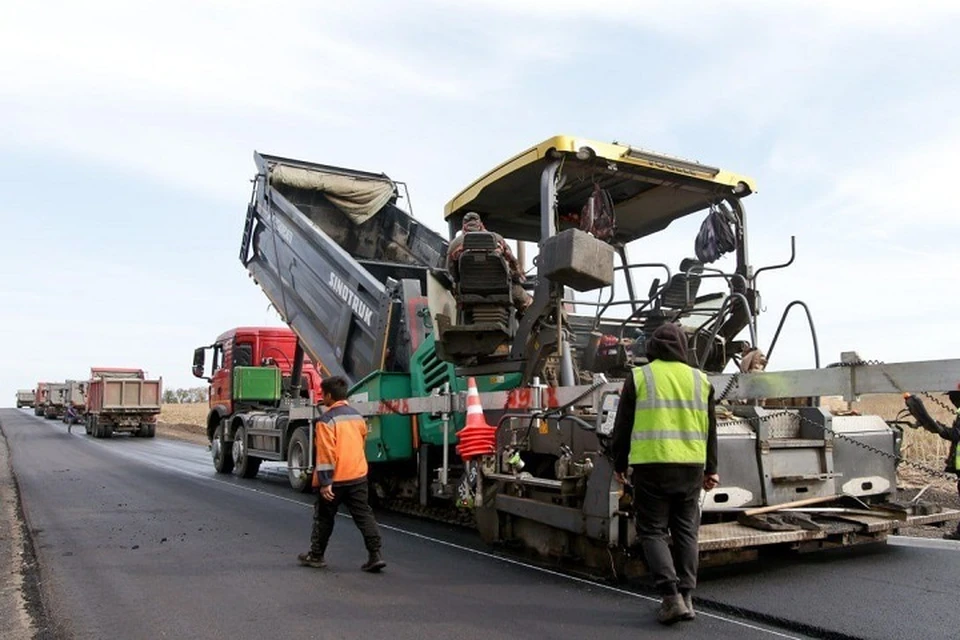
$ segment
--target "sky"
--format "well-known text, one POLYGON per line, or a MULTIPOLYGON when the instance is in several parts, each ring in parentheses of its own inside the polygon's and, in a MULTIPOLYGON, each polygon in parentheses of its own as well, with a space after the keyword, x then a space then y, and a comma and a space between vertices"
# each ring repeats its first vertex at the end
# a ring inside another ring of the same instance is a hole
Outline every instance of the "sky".
MULTIPOLYGON (((280 323, 237 258, 256 151, 387 174, 408 184, 415 216, 441 233, 443 204, 487 169, 554 134, 622 142, 700 161, 753 177, 758 191, 745 200, 754 267, 785 261, 795 235, 798 256, 791 268, 761 275, 760 347, 768 347, 785 304, 800 298, 812 308, 824 363, 836 362, 843 350, 888 362, 959 357, 960 339, 954 325, 960 302, 951 289, 960 261, 954 242, 960 227, 951 189, 960 160, 960 4, 947 2, 866 2, 719 0, 713 2, 524 0, 323 3, 305 0, 196 0, 68 2, 7 0, 0 5, 0 312, 0 405, 13 404, 15 390, 44 381, 86 377, 91 366, 140 366, 172 388, 203 384, 189 374, 193 351, 233 326, 280 323)), ((632 260, 678 263, 691 252, 700 214, 631 249, 632 260)), ((768 368, 779 370, 813 367, 809 333, 798 314, 789 319, 768 368)))

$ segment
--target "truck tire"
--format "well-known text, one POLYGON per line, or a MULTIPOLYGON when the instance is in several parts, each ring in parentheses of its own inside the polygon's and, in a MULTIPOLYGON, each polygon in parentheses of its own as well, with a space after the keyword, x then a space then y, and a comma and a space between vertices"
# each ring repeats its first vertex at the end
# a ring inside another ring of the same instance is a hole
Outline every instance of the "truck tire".
POLYGON ((240 425, 235 432, 232 450, 234 462, 234 471, 239 477, 250 479, 256 477, 261 463, 261 459, 248 454, 248 449, 246 439, 245 427, 240 425))
POLYGON ((224 430, 222 422, 216 427, 211 444, 211 452, 215 469, 218 473, 225 474, 231 473, 234 467, 234 462, 232 454, 232 448, 226 446, 224 442, 224 430))
POLYGON ((102 437, 107 439, 112 438, 113 434, 113 425, 109 424, 106 424, 101 427, 102 437))
POLYGON ((94 416, 92 419, 91 427, 92 437, 99 439, 103 437, 102 432, 102 427, 100 426, 98 417, 94 416))
POLYGON ((309 455, 310 448, 308 431, 306 427, 298 427, 294 432, 289 442, 287 455, 288 471, 288 479, 291 487, 298 492, 307 493, 312 490, 312 477, 306 472, 305 468, 311 466, 309 455))
POLYGON ((152 423, 141 423, 138 431, 136 434, 137 436, 147 438, 154 438, 156 430, 156 425, 152 423))

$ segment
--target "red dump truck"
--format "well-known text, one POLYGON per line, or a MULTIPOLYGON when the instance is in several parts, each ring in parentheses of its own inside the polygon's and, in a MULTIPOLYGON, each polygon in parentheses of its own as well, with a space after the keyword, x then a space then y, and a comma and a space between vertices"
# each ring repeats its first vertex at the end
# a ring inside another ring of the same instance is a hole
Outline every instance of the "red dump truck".
POLYGON ((157 419, 161 409, 162 379, 147 380, 144 371, 140 369, 106 368, 93 368, 87 385, 85 427, 86 433, 96 438, 110 438, 115 432, 126 432, 138 437, 154 437, 157 419))
POLYGON ((34 410, 34 414, 37 416, 43 416, 48 393, 47 390, 47 386, 51 383, 45 382, 38 382, 35 389, 34 410))

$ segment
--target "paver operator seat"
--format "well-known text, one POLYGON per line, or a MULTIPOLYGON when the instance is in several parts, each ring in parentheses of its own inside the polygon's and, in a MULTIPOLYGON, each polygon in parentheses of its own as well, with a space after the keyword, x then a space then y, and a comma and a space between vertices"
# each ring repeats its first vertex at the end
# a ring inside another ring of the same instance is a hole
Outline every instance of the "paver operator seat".
POLYGON ((439 350, 445 359, 461 364, 476 363, 480 360, 498 359, 507 355, 517 325, 513 319, 515 308, 514 276, 500 236, 483 228, 477 215, 474 219, 466 219, 463 234, 454 239, 448 250, 448 271, 453 283, 452 291, 456 300, 457 311, 455 320, 439 316, 439 350))
POLYGON ((494 234, 487 232, 474 232, 465 235, 463 239, 463 252, 455 263, 457 273, 451 274, 455 282, 456 295, 460 309, 458 324, 464 325, 483 324, 500 324, 508 334, 512 307, 511 291, 512 283, 508 264, 499 251, 497 239, 494 234))

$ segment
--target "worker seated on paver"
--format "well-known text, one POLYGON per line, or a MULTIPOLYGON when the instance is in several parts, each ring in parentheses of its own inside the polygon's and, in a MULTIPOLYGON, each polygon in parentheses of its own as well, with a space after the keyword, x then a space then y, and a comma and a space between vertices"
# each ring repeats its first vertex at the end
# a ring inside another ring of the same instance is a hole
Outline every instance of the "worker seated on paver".
POLYGON ((464 216, 462 224, 462 233, 452 240, 449 246, 447 256, 447 270, 455 283, 460 284, 459 261, 464 252, 464 240, 466 235, 472 233, 490 233, 494 238, 496 246, 494 253, 504 258, 508 266, 511 283, 511 296, 513 303, 521 313, 527 309, 532 302, 531 296, 523 289, 522 284, 526 278, 517 260, 509 246, 501 235, 494 232, 487 231, 477 213, 471 212, 464 216))

